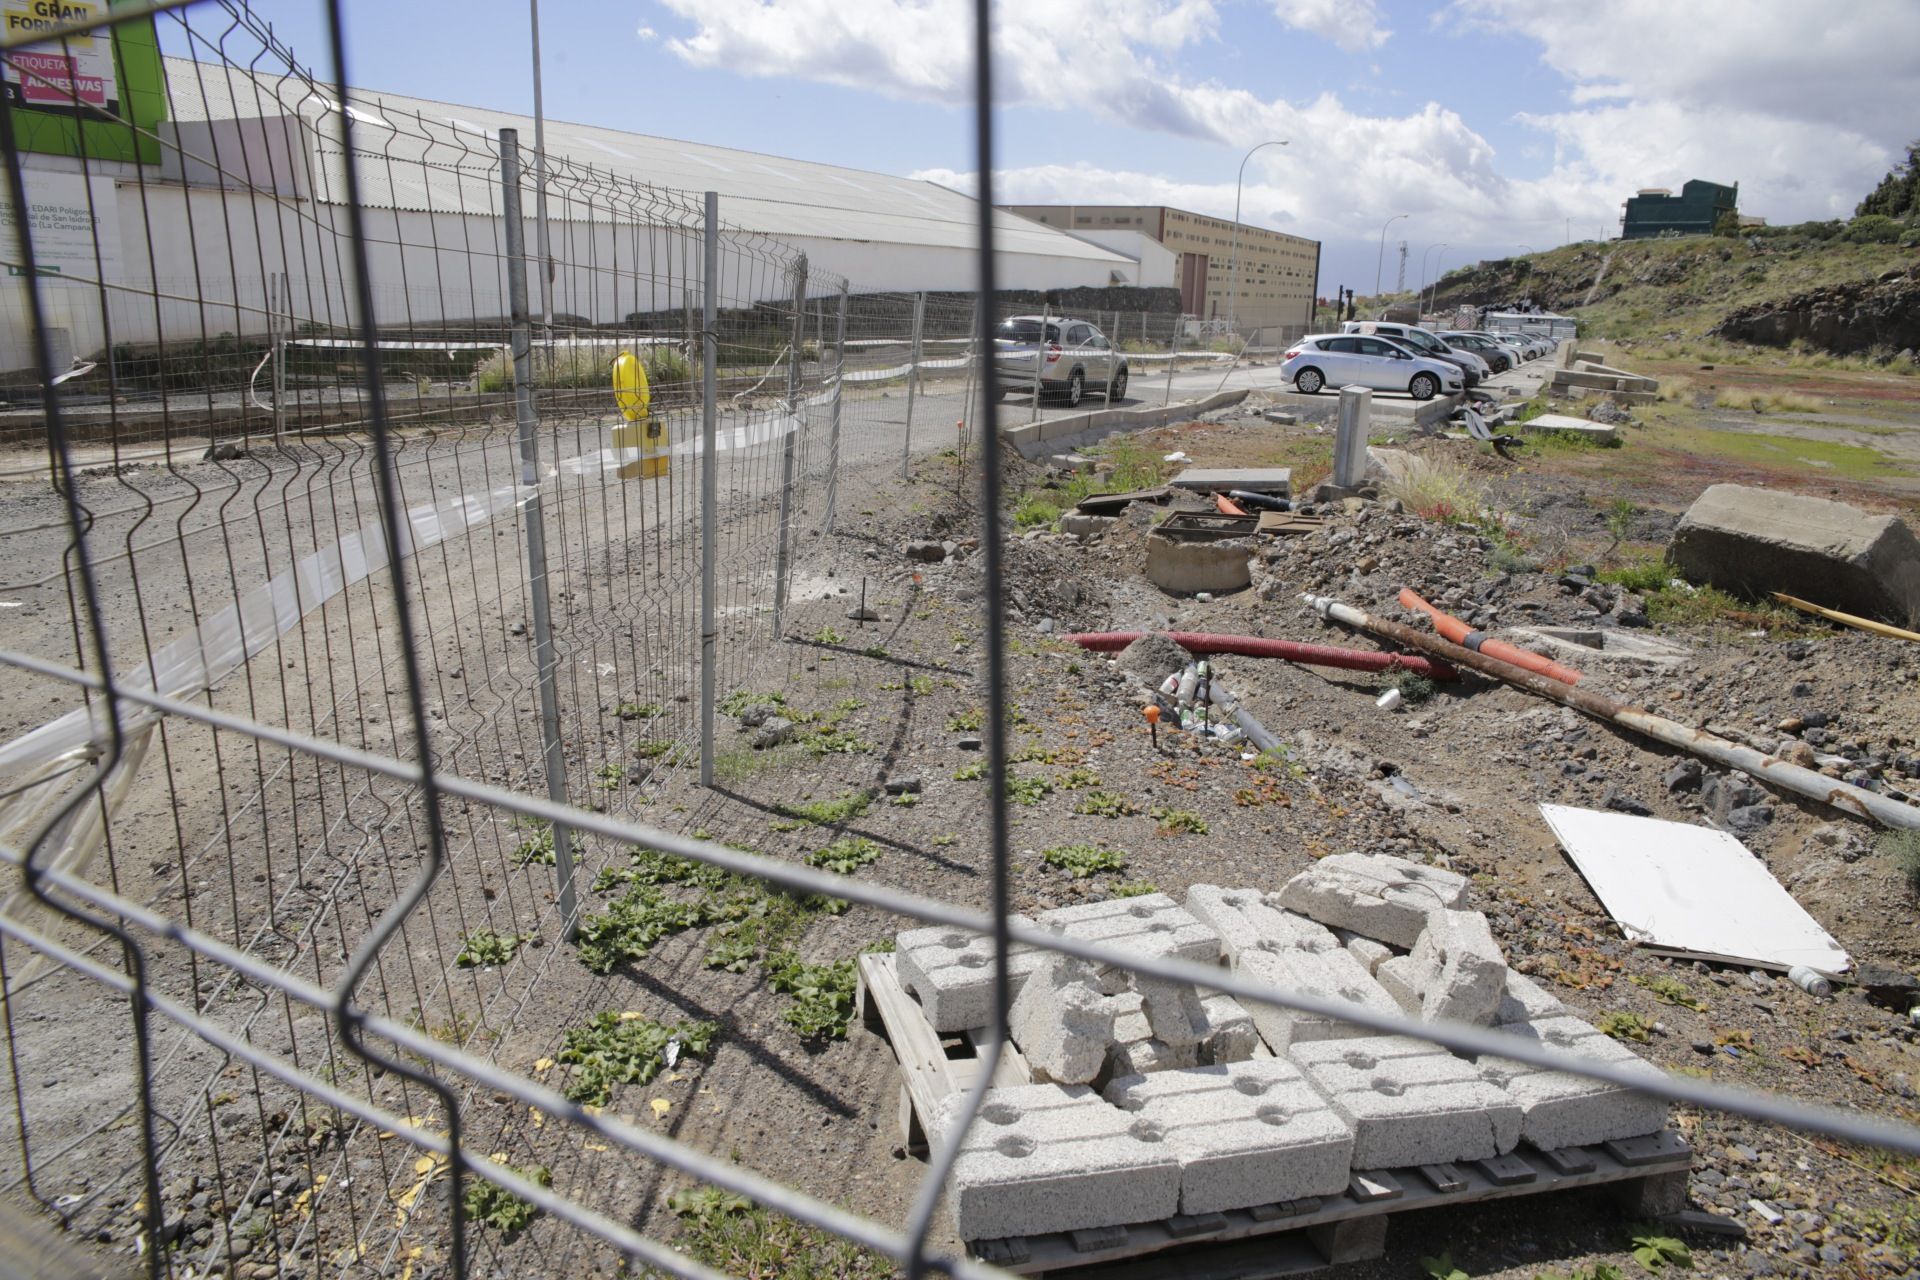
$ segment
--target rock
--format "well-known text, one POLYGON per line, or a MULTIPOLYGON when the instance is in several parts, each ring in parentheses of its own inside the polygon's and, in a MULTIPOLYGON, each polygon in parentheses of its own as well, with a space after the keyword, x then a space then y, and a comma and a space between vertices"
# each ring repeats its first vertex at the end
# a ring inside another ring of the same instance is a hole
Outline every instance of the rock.
POLYGON ((1036 632, 1044 635, 1051 634, 1055 628, 1055 620, 1051 617, 1043 617, 1033 626, 1036 632))
POLYGON ((1676 762, 1663 776, 1663 782, 1669 792, 1676 792, 1696 791, 1700 789, 1704 771, 1702 765, 1696 760, 1687 759, 1676 762))
POLYGON ((1747 805, 1734 808, 1728 815, 1727 821, 1734 831, 1740 834, 1754 834, 1772 822, 1774 815, 1772 807, 1768 805, 1747 805))
POLYGON ((946 546, 940 542, 923 540, 908 542, 903 548, 903 554, 910 560, 921 562, 936 563, 944 560, 948 554, 946 546))
POLYGON ((1809 769, 1816 768, 1818 764, 1816 753, 1807 743, 1797 740, 1784 740, 1777 753, 1783 759, 1795 765, 1809 769))
POLYGON ((1116 660, 1121 669, 1135 676, 1152 688, 1157 688, 1169 675, 1183 670, 1192 660, 1189 652, 1162 632, 1146 632, 1120 652, 1116 660))
POLYGON ((916 776, 902 776, 888 779, 883 784, 885 792, 890 795, 915 794, 920 793, 923 789, 923 780, 916 776))
POLYGON ((764 721, 753 735, 751 745, 756 749, 768 748, 782 744, 791 739, 796 727, 794 722, 783 717, 773 716, 764 721))
POLYGON ((774 718, 778 709, 775 705, 768 703, 755 703, 744 708, 739 714, 738 721, 743 728, 755 728, 764 724, 770 719, 774 718))
POLYGON ((965 736, 957 740, 956 745, 959 750, 966 751, 980 751, 982 747, 982 739, 976 736, 965 736))
POLYGON ((1119 521, 1117 517, 1096 515, 1074 512, 1061 515, 1057 522, 1060 532, 1086 538, 1100 537, 1119 521))
POLYGON ((1902 520, 1825 499, 1740 485, 1719 484, 1709 487, 1679 521, 1668 556, 1690 580, 1753 598, 1778 590, 1841 610, 1902 623, 1920 614, 1920 543, 1902 520))
POLYGON ((880 620, 880 614, 870 606, 856 605, 846 609, 846 616, 849 620, 864 622, 880 620))
POLYGON ((1652 817, 1654 812, 1649 806, 1621 792, 1617 786, 1609 784, 1604 791, 1601 804, 1604 808, 1637 816, 1652 817))
POLYGON ((1907 973, 1884 964, 1868 962, 1857 966, 1851 979, 1853 985, 1864 992, 1870 1001, 1903 1012, 1920 999, 1920 980, 1907 973))

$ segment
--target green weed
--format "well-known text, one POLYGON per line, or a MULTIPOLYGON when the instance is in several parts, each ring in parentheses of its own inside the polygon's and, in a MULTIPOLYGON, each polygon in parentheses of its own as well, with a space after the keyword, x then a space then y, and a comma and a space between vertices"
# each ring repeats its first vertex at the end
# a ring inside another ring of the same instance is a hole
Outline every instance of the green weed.
POLYGON ((607 1011, 598 1014, 586 1025, 568 1030, 555 1060, 575 1067, 564 1092, 573 1101, 605 1106, 611 1101, 613 1086, 623 1083, 647 1084, 663 1069, 669 1045, 678 1041, 680 1054, 706 1055, 718 1028, 713 1022, 663 1024, 636 1014, 607 1011))
POLYGON ((844 637, 836 630, 829 625, 820 629, 812 638, 815 644, 824 645, 841 645, 844 641, 844 637))
POLYGON ((493 966, 504 965, 512 960, 519 947, 534 937, 532 933, 520 935, 504 935, 490 929, 481 928, 463 936, 461 949, 456 957, 456 964, 460 967, 493 966))
POLYGON ((775 991, 792 996, 794 1001, 782 1016, 803 1040, 843 1039, 854 1011, 856 978, 855 963, 850 959, 819 965, 801 963, 791 951, 769 955, 767 962, 769 980, 775 991))
POLYGON ((762 705, 781 707, 787 705, 784 694, 777 692, 754 692, 743 690, 736 690, 728 695, 719 702, 718 708, 721 713, 736 718, 751 706, 762 705))
POLYGON ((1017 804, 1030 807, 1037 805, 1053 790, 1053 785, 1048 779, 1037 777, 1009 777, 1005 785, 1007 797, 1017 804))
POLYGON ((517 827, 532 830, 534 834, 521 842, 515 850, 513 855, 518 865, 523 867, 534 864, 553 866, 556 860, 553 834, 550 824, 544 820, 534 819, 522 819, 515 822, 517 827))
POLYGON ((1422 1270, 1433 1280, 1469 1280, 1468 1273, 1456 1265, 1448 1252, 1443 1252, 1436 1257, 1421 1257, 1420 1262, 1422 1270))
POLYGON ((870 839, 858 836, 842 837, 807 857, 807 861, 810 865, 844 875, 851 875, 877 859, 881 854, 880 846, 870 839))
POLYGON ((1129 800, 1118 794, 1099 789, 1089 791, 1076 802, 1072 811, 1078 815, 1114 818, 1135 814, 1139 811, 1129 800))
POLYGON ((1624 1011, 1613 1011, 1602 1016, 1596 1024, 1598 1029, 1605 1034, 1618 1040, 1629 1040, 1642 1043, 1651 1042, 1652 1025, 1637 1014, 1624 1011))
POLYGON ((617 709, 617 716, 623 720, 648 719, 657 718, 663 714, 663 707, 658 703, 645 703, 621 702, 617 709))
POLYGON ((791 804, 782 806, 782 812, 816 825, 838 825, 863 815, 868 811, 873 799, 871 791, 849 792, 832 800, 791 804))
POLYGON ((1112 888, 1112 895, 1116 898, 1128 898, 1153 894, 1159 892, 1153 881, 1140 880, 1116 883, 1112 888))
POLYGON ((1075 879, 1084 878, 1100 873, 1123 871, 1128 863, 1124 852, 1091 844, 1070 844, 1047 848, 1042 851, 1042 858, 1049 865, 1066 872, 1075 879))
POLYGON ((1667 590, 1673 576, 1671 568, 1662 560, 1642 559, 1619 566, 1603 569, 1597 575, 1599 581, 1616 585, 1643 595, 1667 590))
POLYGON ((953 779, 957 781, 971 781, 984 779, 987 773, 987 763, 983 760, 976 760, 963 765, 953 773, 953 779))
POLYGON ((745 1198, 709 1186, 675 1192, 668 1199, 669 1206, 681 1220, 682 1232, 676 1243, 691 1258, 725 1274, 783 1280, 877 1280, 897 1274, 892 1262, 826 1231, 755 1206, 745 1198))
POLYGON ((1694 996, 1684 983, 1668 974, 1647 978, 1633 974, 1629 979, 1634 985, 1641 986, 1661 1002, 1698 1011, 1707 1009, 1706 1003, 1694 996))
POLYGON ((1629 1228, 1634 1259, 1648 1272, 1657 1272, 1669 1266, 1689 1269, 1692 1265, 1692 1256, 1689 1248, 1681 1239, 1656 1233, 1656 1228, 1642 1224, 1636 1224, 1629 1228))
MULTIPOLYGON (((478 1177, 470 1178, 463 1202, 464 1211, 469 1220, 497 1229, 510 1241, 541 1212, 535 1206, 494 1183, 478 1177)), ((551 1187, 553 1180, 552 1172, 544 1167, 522 1169, 509 1167, 512 1171, 542 1187, 551 1187)))
POLYGON ((610 904, 605 912, 584 917, 579 925, 578 956, 591 972, 605 975, 623 962, 637 960, 647 955, 655 943, 684 931, 712 922, 704 903, 689 902, 667 896, 657 885, 636 885, 624 895, 610 904))
POLYGON ((1056 785, 1062 790, 1073 790, 1089 788, 1098 788, 1101 784, 1101 778, 1090 769, 1085 767, 1076 767, 1061 776, 1056 785))
POLYGON ((1198 814, 1185 809, 1155 808, 1150 815, 1161 823, 1160 830, 1161 834, 1185 834, 1206 835, 1210 829, 1208 823, 1198 814))

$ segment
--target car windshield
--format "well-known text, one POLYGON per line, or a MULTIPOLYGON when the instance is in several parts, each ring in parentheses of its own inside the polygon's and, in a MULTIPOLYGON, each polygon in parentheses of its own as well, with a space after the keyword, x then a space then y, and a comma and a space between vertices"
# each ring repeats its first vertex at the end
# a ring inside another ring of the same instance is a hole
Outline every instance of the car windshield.
MULTIPOLYGON (((1041 320, 1029 319, 1009 319, 1001 322, 995 333, 998 340, 1022 343, 1034 343, 1038 338, 1041 327, 1041 320)), ((1060 339, 1060 327, 1056 324, 1048 323, 1046 327, 1047 340, 1057 343, 1060 339)))

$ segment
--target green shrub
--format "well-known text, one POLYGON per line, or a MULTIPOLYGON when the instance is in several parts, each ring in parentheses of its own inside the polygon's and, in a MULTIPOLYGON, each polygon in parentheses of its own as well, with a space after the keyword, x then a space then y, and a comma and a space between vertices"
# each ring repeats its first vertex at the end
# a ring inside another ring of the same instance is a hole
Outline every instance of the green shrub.
POLYGON ((610 1102, 613 1086, 622 1083, 648 1084, 664 1067, 668 1045, 678 1040, 681 1054, 705 1055, 718 1029, 713 1022, 664 1024, 635 1014, 608 1011, 597 1014, 587 1025, 569 1030, 555 1060, 576 1067, 564 1092, 573 1101, 605 1106, 610 1102))
POLYGON ((1879 214, 1867 214, 1854 219, 1848 224, 1843 236, 1846 241, 1854 243, 1892 244, 1899 241, 1906 228, 1899 220, 1879 214))
MULTIPOLYGON (((470 1220, 500 1231, 510 1240, 526 1227, 540 1212, 535 1206, 494 1183, 479 1177, 472 1177, 463 1200, 464 1211, 470 1220)), ((552 1171, 543 1167, 521 1169, 509 1167, 512 1171, 542 1187, 551 1187, 553 1180, 552 1171)))
POLYGON ((850 836, 837 840, 807 857, 809 865, 843 875, 851 875, 881 856, 881 849, 873 840, 864 837, 850 836))
POLYGON ((1049 865, 1065 871, 1074 878, 1078 879, 1104 872, 1117 872, 1125 869, 1128 861, 1124 852, 1090 844, 1071 844, 1048 848, 1042 851, 1042 858, 1049 865))

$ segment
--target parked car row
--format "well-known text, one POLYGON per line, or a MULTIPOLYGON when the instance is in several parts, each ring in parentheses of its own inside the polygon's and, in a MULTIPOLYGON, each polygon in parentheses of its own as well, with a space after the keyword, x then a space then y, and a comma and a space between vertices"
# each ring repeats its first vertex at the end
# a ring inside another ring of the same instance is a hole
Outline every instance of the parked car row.
POLYGON ((1375 390, 1402 392, 1420 401, 1473 388, 1486 378, 1547 353, 1540 343, 1524 336, 1468 331, 1433 332, 1418 326, 1386 321, 1347 321, 1339 334, 1308 335, 1290 346, 1283 359, 1282 375, 1303 394, 1314 394, 1328 386, 1362 385, 1375 390))

